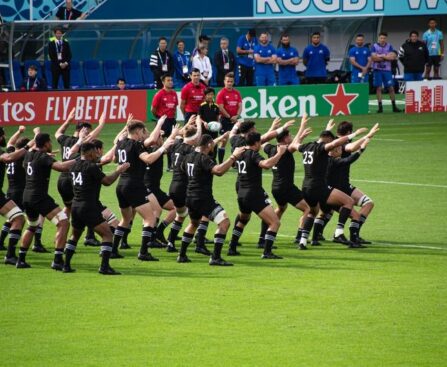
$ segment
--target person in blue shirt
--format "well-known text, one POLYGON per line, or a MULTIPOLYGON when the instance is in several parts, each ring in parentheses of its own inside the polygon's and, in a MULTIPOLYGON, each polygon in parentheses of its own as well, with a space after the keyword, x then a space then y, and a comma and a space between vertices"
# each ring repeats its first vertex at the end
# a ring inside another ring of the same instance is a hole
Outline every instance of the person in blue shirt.
POLYGON ((262 32, 259 37, 259 44, 254 48, 255 70, 255 77, 257 86, 270 86, 275 85, 275 79, 274 66, 277 62, 277 58, 276 49, 269 42, 267 32, 262 32))
POLYGON ((372 62, 370 49, 366 47, 364 43, 365 39, 363 34, 357 34, 355 41, 355 45, 350 49, 348 54, 351 65, 351 83, 369 83, 369 70, 372 62))
POLYGON ((296 48, 290 46, 290 40, 288 34, 282 34, 280 42, 280 46, 277 50, 277 62, 279 66, 278 78, 279 80, 279 85, 295 85, 300 84, 300 82, 296 71, 296 67, 299 63, 299 54, 296 48))
POLYGON ((183 40, 179 40, 177 43, 177 50, 174 54, 174 67, 175 71, 174 78, 174 87, 181 89, 184 85, 190 81, 189 75, 191 70, 191 54, 187 51, 185 51, 185 44, 183 40))
POLYGON ((249 29, 248 33, 240 36, 237 43, 237 61, 239 72, 239 86, 253 86, 254 76, 254 48, 257 44, 256 33, 256 29, 249 29))
POLYGON ((314 32, 311 37, 311 44, 307 46, 304 50, 303 55, 303 62, 306 67, 305 75, 308 84, 314 84, 325 83, 327 78, 327 72, 326 68, 327 64, 330 59, 330 52, 327 46, 326 46, 320 42, 320 37, 321 37, 319 32, 314 32))
POLYGON ((423 41, 427 46, 429 53, 429 60, 426 66, 425 74, 425 78, 429 79, 430 77, 432 66, 434 70, 433 75, 433 79, 439 79, 440 77, 439 73, 440 69, 440 65, 444 58, 444 48, 443 33, 436 28, 437 24, 436 20, 432 17, 428 22, 429 28, 423 35, 423 41))

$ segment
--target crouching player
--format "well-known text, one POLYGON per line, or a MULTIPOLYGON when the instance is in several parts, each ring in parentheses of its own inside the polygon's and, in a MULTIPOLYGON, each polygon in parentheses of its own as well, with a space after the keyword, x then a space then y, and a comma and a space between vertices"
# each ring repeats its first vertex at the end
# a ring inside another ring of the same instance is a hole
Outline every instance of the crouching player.
POLYGON ((214 141, 210 135, 205 134, 201 138, 198 147, 192 152, 187 155, 183 161, 182 168, 186 173, 188 177, 186 203, 191 221, 185 230, 182 237, 182 243, 177 262, 182 263, 191 262, 186 254, 187 249, 193 238, 195 232, 199 226, 200 220, 203 216, 216 223, 218 228, 214 236, 214 250, 209 261, 209 265, 222 266, 230 266, 234 264, 225 261, 221 256, 221 252, 230 223, 227 214, 220 204, 214 198, 212 192, 213 175, 220 176, 227 172, 245 150, 243 147, 236 148, 230 158, 218 165, 210 156, 214 149, 214 141))

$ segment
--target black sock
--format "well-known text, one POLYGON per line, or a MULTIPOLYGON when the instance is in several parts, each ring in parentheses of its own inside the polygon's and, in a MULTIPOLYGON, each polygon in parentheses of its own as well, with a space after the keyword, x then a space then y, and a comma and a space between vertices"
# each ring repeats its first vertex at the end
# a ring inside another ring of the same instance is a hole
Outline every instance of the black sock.
POLYGON ((297 241, 299 242, 301 238, 302 234, 302 230, 303 229, 299 228, 296 235, 296 241, 297 241))
POLYGON ((109 266, 109 261, 112 250, 112 243, 108 242, 103 242, 101 245, 102 260, 101 261, 101 268, 108 268, 109 266))
POLYGON ((313 230, 312 241, 318 241, 319 235, 323 232, 324 224, 324 220, 321 218, 316 218, 313 225, 313 230))
POLYGON ((65 248, 65 264, 68 266, 70 266, 71 260, 76 250, 77 243, 74 240, 70 239, 68 239, 65 248))
POLYGON ((267 231, 268 227, 267 222, 266 224, 263 220, 261 223, 261 230, 258 241, 258 244, 264 244, 265 240, 265 235, 267 231))
POLYGON ((225 152, 225 148, 219 147, 217 153, 218 151, 218 159, 220 165, 224 160, 225 152))
POLYGON ((94 228, 88 227, 87 228, 86 239, 95 239, 95 233, 93 229, 94 228))
POLYGON ((343 229, 348 218, 349 218, 351 211, 351 209, 344 207, 342 207, 339 212, 339 217, 337 227, 339 229, 343 229))
POLYGON ((352 220, 349 228, 350 232, 350 241, 355 243, 358 242, 359 226, 359 222, 356 220, 352 220))
POLYGON ((200 221, 196 234, 197 245, 195 246, 200 247, 204 247, 205 245, 205 237, 208 227, 209 222, 207 221, 200 221))
POLYGON ((175 242, 176 238, 182 227, 182 224, 184 223, 174 220, 174 222, 172 223, 170 232, 168 238, 168 242, 173 246, 175 246, 175 242))
POLYGON ((10 232, 11 224, 10 222, 5 222, 2 227, 0 234, 0 245, 3 246, 4 244, 4 242, 9 232, 10 232))
POLYGON ((9 235, 9 242, 7 252, 7 256, 8 258, 15 257, 16 255, 16 246, 21 236, 21 230, 10 230, 9 235))
POLYGON ((25 262, 26 258, 26 256, 28 249, 23 247, 20 247, 19 250, 19 261, 25 262))
POLYGON ((140 254, 142 255, 146 255, 148 252, 148 248, 150 245, 152 241, 153 230, 154 228, 153 227, 145 226, 142 231, 142 241, 140 249, 140 254))
POLYGON ((278 233, 268 230, 267 231, 265 237, 264 254, 270 254, 272 251, 273 244, 276 238, 276 234, 278 233))
POLYGON ((118 251, 118 247, 123 237, 126 230, 129 230, 125 227, 117 226, 114 232, 113 243, 112 252, 117 253, 118 251))
POLYGON ((242 234, 244 229, 241 227, 237 226, 237 223, 233 229, 230 245, 230 249, 235 250, 240 237, 241 237, 242 234))
POLYGON ((164 231, 167 227, 170 224, 163 220, 158 226, 156 230, 156 236, 158 237, 162 237, 164 235, 164 231))
POLYGON ((190 234, 186 232, 184 232, 182 238, 182 240, 180 252, 179 256, 186 256, 187 249, 193 238, 193 234, 190 234))
POLYGON ((125 228, 124 233, 122 239, 122 243, 128 244, 128 236, 130 233, 132 229, 133 221, 131 221, 130 224, 129 228, 125 228))
POLYGON ((58 249, 56 248, 54 252, 54 262, 59 264, 62 263, 63 263, 63 249, 58 249))
POLYGON ((227 234, 222 234, 216 233, 214 236, 214 249, 212 257, 215 260, 221 258, 221 253, 224 243, 226 235, 227 234))
POLYGON ((40 225, 39 224, 36 228, 34 239, 34 246, 42 246, 42 242, 41 242, 43 227, 40 225))
POLYGON ((323 234, 324 229, 326 226, 330 221, 333 215, 330 213, 326 213, 325 215, 324 213, 323 220, 324 222, 323 227, 321 231, 321 234, 323 234))
POLYGON ((115 231, 116 227, 110 226, 109 227, 110 231, 111 229, 112 235, 115 231))
POLYGON ((309 216, 304 219, 304 220, 302 232, 302 236, 300 242, 302 244, 305 246, 307 245, 307 241, 311 230, 314 223, 314 218, 309 216))

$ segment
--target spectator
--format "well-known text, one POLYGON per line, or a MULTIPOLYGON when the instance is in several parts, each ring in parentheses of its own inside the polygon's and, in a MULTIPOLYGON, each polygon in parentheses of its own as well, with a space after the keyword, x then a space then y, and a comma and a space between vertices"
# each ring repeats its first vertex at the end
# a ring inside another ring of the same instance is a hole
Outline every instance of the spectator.
POLYGON ((22 85, 20 89, 22 91, 46 91, 47 89, 47 85, 45 79, 37 77, 37 67, 34 65, 30 65, 27 72, 28 76, 23 80, 22 85))
POLYGON ((388 34, 385 32, 381 32, 378 38, 378 42, 373 44, 371 52, 373 62, 372 66, 373 70, 373 85, 376 89, 376 93, 378 102, 378 113, 383 113, 382 96, 382 87, 388 88, 389 93, 393 108, 393 112, 401 112, 401 110, 396 107, 394 85, 391 68, 392 61, 396 59, 397 56, 395 51, 391 44, 387 43, 388 34))
POLYGON ((191 55, 189 51, 185 51, 185 44, 183 40, 179 40, 177 43, 177 50, 174 54, 174 63, 175 73, 174 84, 175 88, 181 88, 190 81, 189 76, 192 67, 191 60, 191 55))
POLYGON ((249 29, 247 34, 240 36, 238 40, 237 47, 238 62, 239 74, 239 86, 253 86, 254 74, 254 48, 257 44, 256 33, 255 29, 249 29))
POLYGON ((65 2, 65 6, 63 6, 59 7, 57 12, 56 15, 56 19, 59 20, 74 20, 78 19, 81 20, 86 18, 87 14, 80 11, 74 8, 73 9, 72 0, 66 0, 65 2))
POLYGON ((205 84, 201 82, 201 77, 200 70, 193 68, 190 75, 191 82, 187 83, 181 90, 181 99, 180 108, 184 116, 185 123, 187 123, 190 117, 199 113, 200 106, 203 102, 205 98, 204 91, 206 88, 205 84))
POLYGON ((271 86, 275 84, 275 80, 274 67, 277 61, 277 57, 276 50, 269 42, 268 35, 265 31, 259 35, 259 43, 254 49, 255 66, 255 70, 256 86, 271 86))
POLYGON ((164 37, 159 37, 159 45, 157 49, 151 54, 150 59, 150 67, 152 71, 156 85, 156 88, 159 89, 163 88, 163 84, 161 79, 162 75, 167 75, 174 76, 174 62, 173 58, 170 53, 167 49, 167 39, 164 37))
POLYGON ((120 90, 125 90, 127 89, 127 85, 125 79, 123 78, 118 78, 117 83, 117 88, 120 90))
POLYGON ((311 36, 311 44, 307 46, 304 50, 303 55, 303 62, 306 67, 305 75, 308 84, 316 84, 325 83, 327 78, 327 64, 330 59, 330 52, 327 46, 326 46, 320 42, 321 36, 319 32, 314 32, 311 36))
POLYGON ((402 63, 404 67, 404 81, 422 81, 425 67, 429 60, 429 53, 426 45, 419 38, 419 33, 416 31, 411 31, 408 39, 401 47, 399 51, 399 58, 402 63))
POLYGON ((166 138, 171 134, 173 126, 176 124, 176 117, 178 102, 177 94, 173 88, 173 80, 172 76, 166 74, 161 77, 163 84, 163 88, 157 92, 153 98, 152 102, 151 111, 154 116, 158 119, 164 115, 168 116, 167 117, 163 124, 162 129, 166 138))
POLYGON ((213 74, 211 65, 209 57, 207 56, 208 52, 208 48, 204 46, 201 46, 198 53, 193 57, 192 67, 200 71, 200 78, 203 83, 208 86, 213 74))
POLYGON ((48 48, 48 51, 51 62, 52 82, 52 86, 54 90, 58 89, 58 85, 60 76, 62 76, 64 87, 64 89, 70 89, 70 63, 72 56, 70 46, 67 40, 64 39, 62 30, 59 26, 54 29, 54 37, 51 38, 48 48))
POLYGON ((296 71, 296 67, 299 63, 299 56, 298 52, 296 48, 290 46, 290 40, 288 34, 282 34, 280 42, 280 46, 277 50, 277 62, 279 66, 278 74, 279 78, 279 85, 295 85, 300 84, 300 82, 296 71))
POLYGON ((209 44, 210 38, 206 35, 200 35, 199 38, 197 47, 195 48, 194 49, 191 56, 192 58, 196 56, 199 52, 199 50, 202 46, 203 47, 209 48, 209 44))
POLYGON ((436 20, 434 18, 430 18, 428 24, 429 28, 423 35, 423 40, 426 44, 429 52, 429 60, 425 72, 425 78, 429 79, 430 77, 432 67, 434 68, 433 77, 435 79, 439 79, 440 77, 439 73, 440 69, 440 65, 444 58, 444 48, 443 33, 436 28, 437 24, 436 20))
POLYGON ((222 37, 220 41, 220 50, 217 51, 214 56, 214 64, 217 70, 216 81, 217 86, 224 86, 224 78, 226 74, 230 72, 234 72, 235 66, 235 57, 233 53, 228 50, 229 42, 228 38, 222 37))
POLYGON ((357 34, 355 41, 355 45, 350 49, 348 54, 351 65, 351 83, 369 83, 369 70, 372 62, 371 57, 371 52, 369 48, 365 46, 364 41, 364 34, 357 34))

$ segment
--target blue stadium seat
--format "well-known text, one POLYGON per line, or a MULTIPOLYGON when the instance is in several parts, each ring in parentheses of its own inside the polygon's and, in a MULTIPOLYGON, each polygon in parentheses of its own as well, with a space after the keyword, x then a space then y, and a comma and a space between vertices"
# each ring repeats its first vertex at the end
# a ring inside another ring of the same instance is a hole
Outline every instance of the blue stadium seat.
POLYGON ((84 80, 84 76, 82 70, 81 65, 79 61, 73 61, 73 59, 70 63, 70 84, 72 89, 76 89, 83 88, 85 84, 84 80))
POLYGON ((137 61, 137 60, 133 59, 129 59, 122 62, 122 66, 123 72, 124 77, 128 86, 133 89, 145 87, 142 78, 142 73, 137 61))
MULTIPOLYGON (((23 76, 21 66, 19 61, 17 60, 13 60, 12 63, 15 85, 16 85, 16 89, 20 89, 20 87, 23 81, 23 76)), ((11 86, 11 82, 9 69, 5 69, 4 73, 6 84, 6 85, 11 86)))
POLYGON ((83 64, 84 76, 85 74, 86 87, 92 89, 99 89, 105 87, 103 78, 103 74, 99 60, 86 60, 83 64))
MULTIPOLYGON (((51 62, 50 60, 46 60, 44 64, 44 70, 45 78, 47 82, 48 89, 52 89, 52 77, 51 66, 51 62)), ((63 82, 62 78, 60 76, 58 84, 58 89, 64 89, 63 82)))
POLYGON ((119 62, 116 60, 104 60, 103 63, 104 78, 106 86, 114 88, 116 85, 118 78, 122 78, 122 74, 119 62))
POLYGON ((43 75, 43 72, 42 67, 39 61, 35 60, 27 60, 25 61, 24 62, 24 75, 27 76, 28 68, 32 65, 36 66, 37 68, 37 75, 40 79, 43 75))
POLYGON ((143 77, 144 85, 147 88, 155 88, 155 86, 153 74, 151 69, 150 68, 150 60, 148 59, 142 59, 141 62, 141 68, 143 77))

